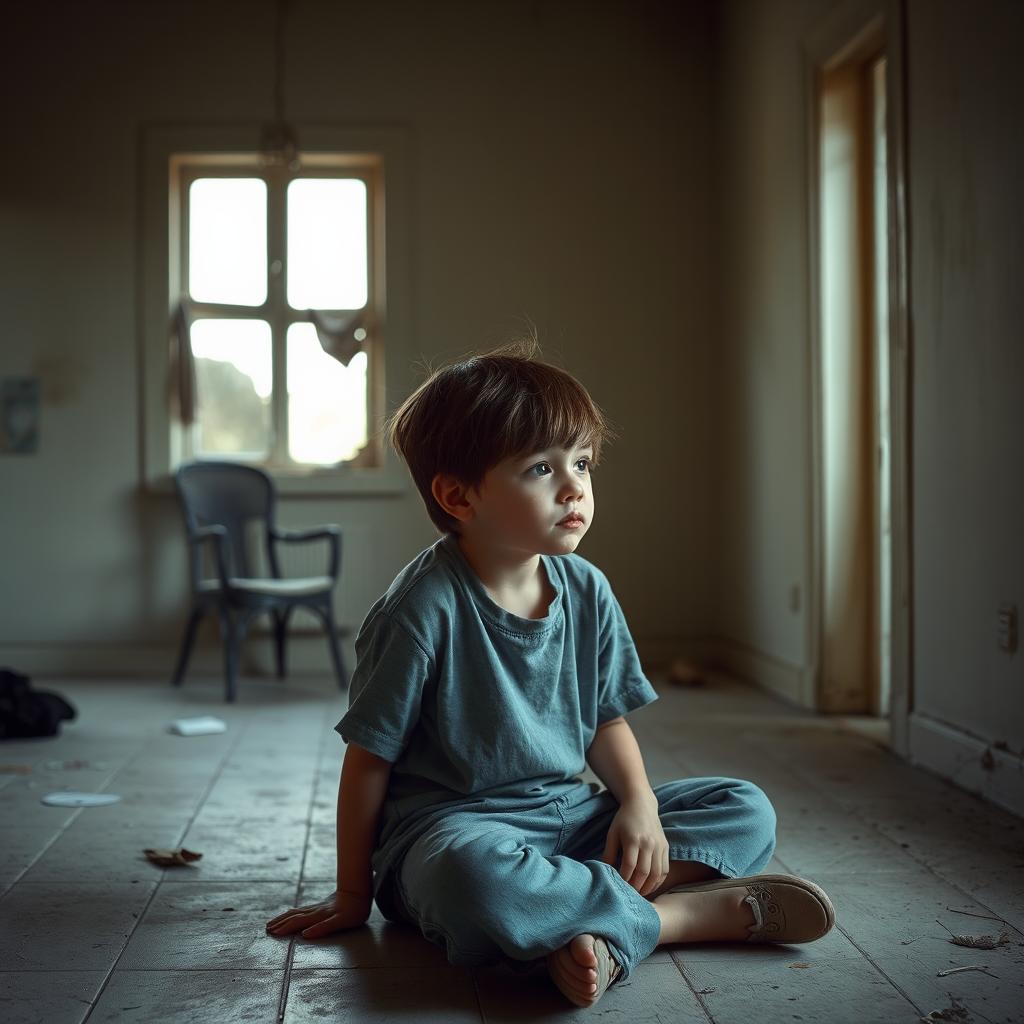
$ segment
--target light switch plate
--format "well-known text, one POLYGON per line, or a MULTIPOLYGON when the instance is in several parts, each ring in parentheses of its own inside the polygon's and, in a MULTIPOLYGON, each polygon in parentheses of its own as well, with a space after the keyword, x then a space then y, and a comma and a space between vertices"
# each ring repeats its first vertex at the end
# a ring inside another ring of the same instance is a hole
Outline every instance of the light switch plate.
POLYGON ((1000 650, 1012 653, 1017 649, 1018 621, 1017 609, 1014 604, 1006 603, 1000 605, 998 611, 998 638, 1000 650))

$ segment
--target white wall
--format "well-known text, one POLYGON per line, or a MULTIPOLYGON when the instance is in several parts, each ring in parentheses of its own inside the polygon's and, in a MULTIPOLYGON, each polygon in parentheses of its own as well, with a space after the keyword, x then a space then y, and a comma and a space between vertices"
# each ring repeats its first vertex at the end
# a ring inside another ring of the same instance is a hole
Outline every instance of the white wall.
MULTIPOLYGON (((702 3, 472 2, 337 4, 321 0, 294 0, 288 40, 287 111, 295 120, 404 125, 413 139, 413 336, 407 347, 433 363, 504 341, 529 317, 537 324, 547 357, 568 367, 586 383, 622 433, 597 476, 598 516, 580 552, 609 572, 642 650, 657 660, 707 629, 711 577, 708 446, 713 427, 710 396, 710 91, 709 6, 702 3)), ((168 673, 187 607, 186 563, 175 499, 140 491, 141 428, 138 341, 137 148, 143 123, 260 120, 272 112, 273 4, 262 2, 55 3, 50 0, 7 13, 0 90, 7 147, 0 165, 0 294, 4 311, 0 375, 40 373, 46 394, 38 455, 1 458, 0 663, 35 672, 168 673)), ((341 593, 341 620, 353 628, 400 567, 435 536, 414 489, 401 498, 291 499, 280 510, 284 525, 340 522, 353 552, 341 593)), ((413 366, 392 364, 387 394, 393 405, 417 382, 413 366)), ((317 644, 311 665, 327 670, 326 652, 317 644)))
POLYGON ((714 456, 716 613, 713 629, 719 643, 748 656, 753 674, 776 673, 784 678, 783 690, 803 671, 808 653, 806 606, 809 578, 809 412, 807 406, 808 297, 807 166, 801 37, 831 6, 821 0, 750 0, 722 4, 717 8, 717 234, 720 244, 715 420, 719 428, 714 456), (800 610, 790 610, 792 587, 801 588, 800 610))

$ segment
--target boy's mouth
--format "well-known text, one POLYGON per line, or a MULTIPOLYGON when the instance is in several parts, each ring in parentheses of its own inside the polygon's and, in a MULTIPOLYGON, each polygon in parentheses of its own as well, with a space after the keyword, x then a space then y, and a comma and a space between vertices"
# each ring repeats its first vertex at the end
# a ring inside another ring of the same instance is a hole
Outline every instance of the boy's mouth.
POLYGON ((585 519, 578 513, 571 513, 558 522, 556 525, 567 527, 574 527, 583 525, 585 519))

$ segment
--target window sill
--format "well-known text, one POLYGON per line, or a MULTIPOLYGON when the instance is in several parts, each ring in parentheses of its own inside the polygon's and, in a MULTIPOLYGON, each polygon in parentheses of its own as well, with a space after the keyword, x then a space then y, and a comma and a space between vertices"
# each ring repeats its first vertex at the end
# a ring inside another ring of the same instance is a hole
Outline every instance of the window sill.
MULTIPOLYGON (((308 473, 269 471, 278 495, 284 497, 396 497, 407 493, 411 482, 403 466, 388 465, 382 468, 348 468, 312 471, 308 473)), ((147 478, 144 487, 146 493, 176 495, 173 474, 159 473, 147 478)))

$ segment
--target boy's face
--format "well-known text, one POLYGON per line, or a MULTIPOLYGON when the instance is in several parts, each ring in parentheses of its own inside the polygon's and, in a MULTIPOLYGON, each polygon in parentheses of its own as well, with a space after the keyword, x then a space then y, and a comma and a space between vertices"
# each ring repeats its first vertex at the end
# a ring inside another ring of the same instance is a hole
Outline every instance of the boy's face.
POLYGON ((479 486, 467 492, 466 499, 472 507, 472 514, 462 525, 463 530, 484 543, 528 557, 541 553, 555 555, 574 552, 593 521, 594 501, 590 465, 593 455, 593 447, 586 444, 569 449, 555 447, 508 458, 490 469, 479 486), (569 514, 577 514, 577 521, 565 522, 569 514))

